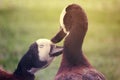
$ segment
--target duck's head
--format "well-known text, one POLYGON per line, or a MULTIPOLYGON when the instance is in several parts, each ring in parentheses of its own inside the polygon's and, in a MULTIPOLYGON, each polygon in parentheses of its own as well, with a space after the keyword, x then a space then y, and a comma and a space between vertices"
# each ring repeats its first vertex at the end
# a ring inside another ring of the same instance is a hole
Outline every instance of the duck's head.
POLYGON ((87 19, 87 15, 86 17, 84 10, 77 4, 71 4, 69 5, 62 10, 60 17, 60 25, 64 32, 65 33, 67 33, 68 34, 71 30, 73 26, 79 26, 85 24, 89 23, 88 22, 87 19))
POLYGON ((38 54, 40 61, 47 61, 48 63, 51 62, 52 59, 56 56, 57 56, 62 53, 63 49, 63 47, 55 45, 55 44, 50 41, 52 40, 44 39, 40 39, 38 40, 32 45, 36 44, 37 45, 38 53, 38 54))
POLYGON ((22 58, 18 65, 18 67, 16 71, 17 73, 21 72, 23 73, 25 71, 29 72, 33 74, 40 69, 47 67, 52 61, 53 60, 55 56, 57 56, 61 54, 63 50, 63 47, 61 47, 57 46, 50 41, 51 40, 45 39, 40 39, 38 40, 32 44, 27 52, 22 58))
POLYGON ((33 69, 32 67, 29 71, 33 73, 33 72, 37 70, 35 68, 41 69, 46 67, 51 63, 55 56, 57 56, 61 54, 63 50, 63 47, 57 46, 50 41, 51 40, 45 39, 40 39, 38 40, 34 43, 31 45, 30 50, 31 51, 32 49, 33 54, 32 52, 33 56, 33 57, 30 58, 33 60, 33 69))
POLYGON ((59 42, 64 38, 69 35, 69 34, 71 31, 73 26, 80 26, 81 23, 84 23, 84 21, 87 22, 86 17, 82 17, 86 15, 82 15, 84 11, 82 9, 79 5, 75 4, 71 4, 69 5, 62 10, 60 17, 60 31, 52 38, 52 42, 54 43, 58 43, 59 42))
POLYGON ((58 43, 59 42, 67 36, 68 36, 72 29, 70 29, 74 26, 79 26, 80 24, 78 23, 82 22, 80 23, 84 22, 78 19, 81 19, 82 15, 81 16, 80 11, 82 11, 82 7, 81 9, 80 6, 76 4, 72 4, 70 5, 69 5, 62 10, 60 17, 60 31, 50 40, 54 43, 58 43))

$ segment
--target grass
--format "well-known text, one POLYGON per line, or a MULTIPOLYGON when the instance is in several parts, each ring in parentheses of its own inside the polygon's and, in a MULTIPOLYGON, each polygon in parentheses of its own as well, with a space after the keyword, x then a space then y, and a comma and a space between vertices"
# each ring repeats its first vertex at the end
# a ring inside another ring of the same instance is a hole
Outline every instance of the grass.
MULTIPOLYGON (((91 0, 73 0, 65 0, 64 2, 60 0, 49 0, 39 1, 41 0, 23 0, 25 1, 17 0, 18 1, 12 0, 1 0, 0 5, 0 66, 1 66, 6 70, 13 72, 16 67, 18 62, 22 56, 27 50, 30 44, 36 40, 40 38, 47 38, 49 39, 55 35, 59 28, 59 16, 63 8, 70 3, 77 3, 81 5, 85 10, 87 14, 89 22, 89 28, 84 42, 83 49, 85 53, 85 54, 93 66, 104 74, 108 80, 120 80, 120 68, 119 70, 120 64, 119 65, 120 57, 119 59, 120 53, 119 55, 120 47, 120 35, 119 37, 120 31, 120 14, 119 16, 120 11, 119 0, 110 0, 107 2, 103 0, 99 1, 91 0)), ((59 57, 55 59, 51 65, 47 68, 38 72, 36 75, 36 80, 53 80, 56 73, 59 67, 61 59, 61 55, 59 57)), ((62 43, 58 44, 62 46, 62 43)))

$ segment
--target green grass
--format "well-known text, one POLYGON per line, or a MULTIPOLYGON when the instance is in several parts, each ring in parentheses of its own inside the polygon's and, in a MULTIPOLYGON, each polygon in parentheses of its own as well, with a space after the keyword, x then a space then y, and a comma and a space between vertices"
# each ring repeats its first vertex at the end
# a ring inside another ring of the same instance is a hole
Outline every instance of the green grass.
MULTIPOLYGON (((0 66, 1 66, 6 70, 13 72, 16 67, 18 62, 22 56, 27 50, 28 49, 30 44, 36 40, 40 38, 46 38, 51 39, 57 32, 59 28, 59 16, 63 8, 67 5, 71 3, 77 3, 81 5, 85 10, 87 14, 89 22, 89 28, 84 42, 83 49, 85 53, 85 54, 93 66, 100 71, 106 76, 107 80, 120 80, 120 68, 119 70, 120 65, 119 62, 120 60, 119 55, 120 57, 119 51, 120 53, 120 35, 119 37, 120 31, 120 5, 119 7, 120 1, 118 0, 111 0, 107 1, 103 0, 99 1, 93 0, 64 0, 66 1, 58 0, 43 0, 45 1, 37 0, 22 0, 24 1, 18 0, 1 0, 0 3, 0 66)), ((60 64, 61 58, 61 56, 58 56, 49 67, 43 70, 39 71, 36 75, 36 80, 53 80, 55 75, 56 74, 60 64)), ((62 46, 62 43, 58 44, 62 46)))

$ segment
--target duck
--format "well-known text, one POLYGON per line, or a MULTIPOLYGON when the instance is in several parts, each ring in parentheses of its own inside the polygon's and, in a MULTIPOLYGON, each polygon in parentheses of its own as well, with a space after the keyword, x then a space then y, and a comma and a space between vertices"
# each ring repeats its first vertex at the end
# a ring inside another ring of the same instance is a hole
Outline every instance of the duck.
POLYGON ((61 28, 59 32, 51 39, 54 42, 52 43, 57 43, 64 39, 63 48, 62 58, 60 66, 57 73, 56 72, 55 80, 106 80, 105 76, 100 72, 94 68, 88 60, 84 53, 82 49, 82 47, 86 33, 88 29, 88 21, 87 16, 85 12, 80 5, 76 4, 71 4, 64 8, 60 16, 60 26, 61 28))
POLYGON ((13 73, 10 73, 0 68, 0 80, 34 80, 35 78, 35 73, 39 70, 43 69, 49 66, 53 59, 57 56, 61 54, 63 50, 63 47, 59 46, 57 46, 53 43, 52 42, 51 40, 45 39, 40 39, 36 40, 34 43, 33 42, 30 46, 27 52, 23 56, 19 62, 17 67, 13 73))

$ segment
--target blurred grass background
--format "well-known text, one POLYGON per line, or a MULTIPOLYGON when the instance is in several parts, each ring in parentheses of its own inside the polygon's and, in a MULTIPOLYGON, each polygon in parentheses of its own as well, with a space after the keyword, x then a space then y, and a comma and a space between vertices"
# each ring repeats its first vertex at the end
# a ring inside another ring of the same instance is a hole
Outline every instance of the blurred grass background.
MULTIPOLYGON (((59 16, 63 8, 67 5, 71 3, 75 3, 79 4, 83 7, 87 14, 89 22, 89 29, 86 36, 83 47, 85 54, 93 66, 100 71, 106 76, 107 80, 120 80, 120 63, 119 65, 120 57, 120 4, 120 0, 111 0, 107 1, 103 0, 64 0, 16 0, 0 0, 0 66, 4 68, 4 69, 8 71, 13 72, 16 67, 18 63, 18 62, 22 56, 28 49, 29 45, 36 40, 40 38, 46 38, 51 39, 57 32, 59 28, 59 16)), ((38 72, 36 75, 36 80, 53 80, 56 73, 58 69, 60 64, 61 56, 59 56, 59 57, 55 59, 51 65, 47 68, 38 72)), ((62 46, 62 43, 58 44, 62 46)))

